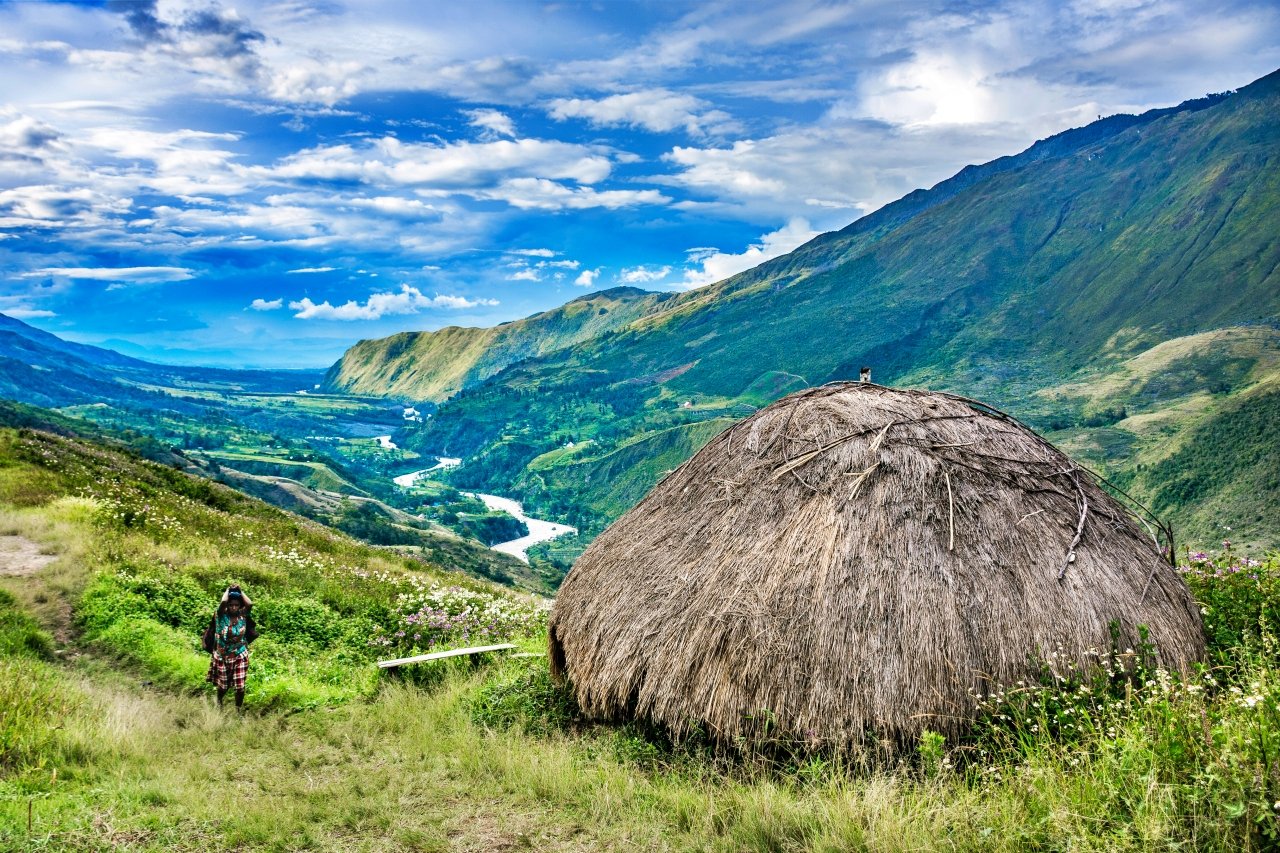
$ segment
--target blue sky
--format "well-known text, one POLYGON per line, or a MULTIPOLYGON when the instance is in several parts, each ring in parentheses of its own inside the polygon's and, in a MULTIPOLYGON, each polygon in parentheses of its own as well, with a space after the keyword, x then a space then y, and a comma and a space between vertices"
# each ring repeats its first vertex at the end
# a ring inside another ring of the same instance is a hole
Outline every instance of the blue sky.
POLYGON ((551 307, 590 291, 627 283, 655 290, 696 288, 775 256, 911 191, 1100 115, 1141 110, 1243 85, 1280 66, 1280 8, 1272 1, 1095 0, 994 3, 964 2, 400 2, 162 0, 158 2, 0 3, 0 310, 66 337, 164 361, 244 366, 305 367, 329 364, 356 339, 449 325, 489 325, 551 307))

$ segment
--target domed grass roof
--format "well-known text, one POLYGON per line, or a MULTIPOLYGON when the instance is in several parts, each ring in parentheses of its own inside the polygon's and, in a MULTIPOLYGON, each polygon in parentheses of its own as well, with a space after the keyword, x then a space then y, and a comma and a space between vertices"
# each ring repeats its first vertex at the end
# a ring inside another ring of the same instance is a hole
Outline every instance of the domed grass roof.
POLYGON ((1116 624, 1121 645, 1138 648, 1138 626, 1145 626, 1163 665, 1181 671, 1205 654, 1200 613, 1178 572, 1163 557, 1151 534, 1083 469, 1028 428, 984 405, 949 394, 888 388, 868 383, 837 383, 786 397, 716 437, 596 539, 570 572, 557 597, 549 625, 552 673, 569 679, 586 714, 605 719, 649 718, 678 737, 697 724, 722 741, 785 737, 843 749, 862 743, 870 735, 902 743, 926 728, 951 734, 963 729, 975 713, 971 692, 1038 677, 1039 661, 1051 651, 1084 662, 1091 650, 1110 648, 1116 624))

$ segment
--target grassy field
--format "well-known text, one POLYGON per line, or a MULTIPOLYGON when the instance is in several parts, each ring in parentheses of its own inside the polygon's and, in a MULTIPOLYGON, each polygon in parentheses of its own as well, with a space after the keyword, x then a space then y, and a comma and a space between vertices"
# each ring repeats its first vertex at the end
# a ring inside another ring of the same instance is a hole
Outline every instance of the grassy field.
POLYGON ((1104 653, 1089 671, 1060 667, 1040 685, 1010 685, 983 698, 973 735, 954 744, 928 734, 901 758, 887 759, 874 742, 857 756, 805 755, 778 743, 743 751, 693 741, 675 746, 641 725, 604 726, 579 719, 570 694, 550 681, 543 658, 481 660, 379 678, 371 662, 380 657, 509 637, 534 652, 545 644, 544 603, 349 539, 219 487, 101 446, 31 432, 0 433, 0 542, 34 544, 0 563, 0 849, 349 850, 1042 850, 1269 849, 1280 831, 1280 682, 1274 626, 1280 618, 1280 559, 1263 564, 1230 551, 1189 555, 1185 574, 1205 609, 1213 656, 1208 669, 1185 680, 1142 664, 1142 650, 1104 653), (246 713, 217 708, 206 685, 197 635, 223 585, 234 578, 251 591, 263 636, 253 649, 246 713))

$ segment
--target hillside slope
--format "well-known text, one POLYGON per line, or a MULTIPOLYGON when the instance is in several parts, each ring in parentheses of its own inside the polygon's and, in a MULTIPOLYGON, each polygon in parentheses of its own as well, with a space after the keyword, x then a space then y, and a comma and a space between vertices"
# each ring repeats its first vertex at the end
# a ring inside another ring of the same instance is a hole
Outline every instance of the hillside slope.
POLYGON ((489 328, 448 327, 435 332, 406 332, 382 339, 361 341, 347 351, 326 375, 322 386, 326 391, 388 396, 413 400, 441 401, 462 389, 476 385, 511 364, 529 357, 541 356, 602 335, 658 310, 673 294, 653 293, 630 287, 619 287, 583 296, 560 307, 519 320, 489 328))
MULTIPOLYGON (((911 195, 835 233, 823 235, 789 254, 705 289, 677 296, 624 329, 544 357, 518 363, 446 405, 410 443, 488 460, 503 446, 503 467, 514 468, 555 447, 556 435, 581 432, 602 418, 623 436, 651 431, 654 418, 683 398, 758 402, 760 384, 783 370, 810 384, 856 376, 859 365, 872 365, 877 381, 949 389, 985 399, 1047 430, 1057 419, 1078 425, 1087 419, 1083 410, 1053 412, 1035 392, 1107 371, 1167 341, 1227 327, 1274 327, 1280 320, 1280 86, 1280 71, 1236 92, 1118 122, 1112 119, 1041 142, 1023 154, 966 170, 932 190, 911 195)), ((1215 379, 1220 394, 1238 394, 1249 384, 1229 373, 1215 379)), ((1271 530, 1280 530, 1280 506, 1262 509, 1271 530)))

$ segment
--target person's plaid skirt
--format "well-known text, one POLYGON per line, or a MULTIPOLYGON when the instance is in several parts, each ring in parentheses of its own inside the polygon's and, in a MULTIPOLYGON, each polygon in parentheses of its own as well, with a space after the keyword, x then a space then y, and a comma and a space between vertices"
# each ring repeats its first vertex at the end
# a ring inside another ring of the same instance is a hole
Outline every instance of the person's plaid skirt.
POLYGON ((207 680, 215 685, 219 689, 229 689, 242 690, 245 686, 249 656, 248 649, 241 655, 234 655, 223 658, 217 651, 212 655, 207 680))

